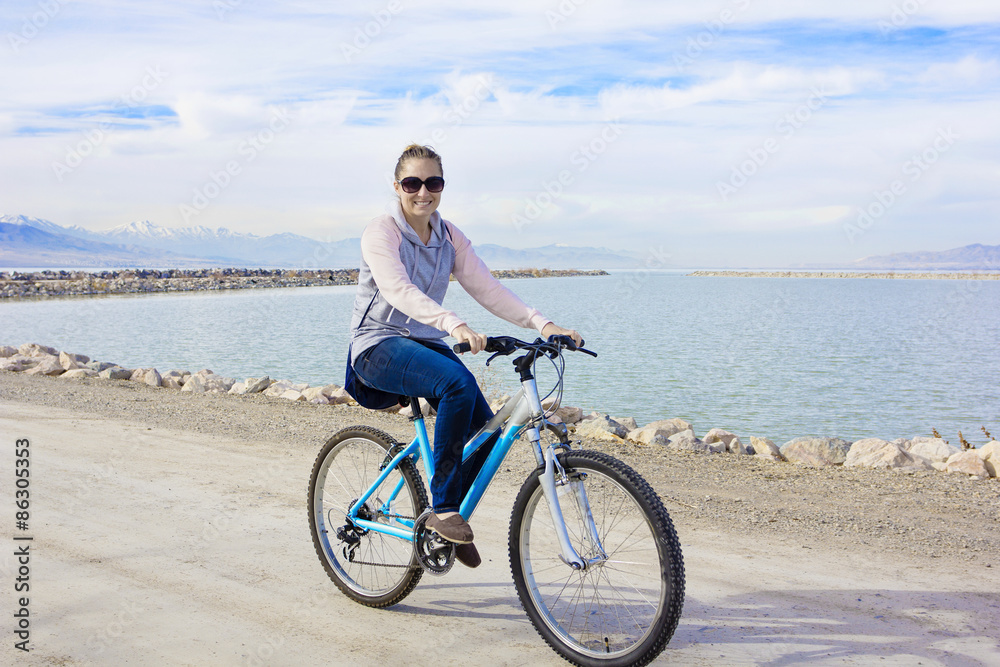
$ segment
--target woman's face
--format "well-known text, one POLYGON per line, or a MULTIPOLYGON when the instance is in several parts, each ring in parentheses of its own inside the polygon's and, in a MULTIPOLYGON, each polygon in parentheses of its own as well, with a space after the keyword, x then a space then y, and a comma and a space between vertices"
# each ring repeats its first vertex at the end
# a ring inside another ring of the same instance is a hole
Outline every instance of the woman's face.
POLYGON ((394 184, 394 188, 401 201, 402 209, 408 220, 413 221, 426 221, 437 208, 440 202, 441 192, 433 193, 428 191, 424 184, 416 193, 406 193, 398 182, 407 177, 414 177, 424 180, 433 176, 443 176, 435 160, 424 158, 407 159, 403 164, 398 180, 394 184))

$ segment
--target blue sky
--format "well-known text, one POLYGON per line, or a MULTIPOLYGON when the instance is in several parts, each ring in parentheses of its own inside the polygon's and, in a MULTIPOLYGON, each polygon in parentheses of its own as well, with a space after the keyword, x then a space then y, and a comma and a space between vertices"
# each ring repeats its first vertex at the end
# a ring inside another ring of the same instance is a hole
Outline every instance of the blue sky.
POLYGON ((145 218, 167 228, 200 225, 261 234, 290 231, 325 240, 354 236, 391 200, 390 176, 397 154, 411 141, 432 143, 442 152, 448 184, 440 210, 476 242, 525 247, 564 243, 669 254, 675 266, 777 266, 847 262, 867 255, 1000 242, 1000 6, 993 2, 911 0, 830 2, 731 0, 710 3, 577 0, 486 3, 384 1, 328 3, 245 0, 160 1, 16 0, 0 4, 0 213, 24 214, 98 230, 145 218))

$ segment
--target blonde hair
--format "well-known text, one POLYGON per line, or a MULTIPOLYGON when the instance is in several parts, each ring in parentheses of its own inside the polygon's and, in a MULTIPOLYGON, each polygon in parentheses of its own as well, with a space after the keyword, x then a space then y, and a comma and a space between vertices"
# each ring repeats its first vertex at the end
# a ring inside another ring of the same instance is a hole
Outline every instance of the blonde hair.
POLYGON ((433 148, 429 146, 416 144, 411 144, 404 149, 397 162, 394 172, 394 178, 398 181, 405 162, 411 159, 431 159, 436 162, 443 177, 442 161, 439 154, 435 152, 433 148))

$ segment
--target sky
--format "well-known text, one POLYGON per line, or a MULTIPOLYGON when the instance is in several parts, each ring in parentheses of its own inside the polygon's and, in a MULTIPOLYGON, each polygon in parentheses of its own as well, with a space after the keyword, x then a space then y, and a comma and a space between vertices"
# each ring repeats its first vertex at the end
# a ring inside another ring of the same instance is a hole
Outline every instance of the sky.
POLYGON ((536 0, 493 2, 188 0, 5 0, 0 6, 0 213, 29 215, 97 231, 143 219, 165 227, 203 226, 264 235, 289 231, 325 241, 353 237, 391 201, 394 161, 408 143, 431 144, 442 154, 447 184, 439 210, 474 241, 523 248, 559 243, 638 252, 649 267, 842 265, 869 255, 1000 243, 1000 5, 993 0, 681 1, 536 0))

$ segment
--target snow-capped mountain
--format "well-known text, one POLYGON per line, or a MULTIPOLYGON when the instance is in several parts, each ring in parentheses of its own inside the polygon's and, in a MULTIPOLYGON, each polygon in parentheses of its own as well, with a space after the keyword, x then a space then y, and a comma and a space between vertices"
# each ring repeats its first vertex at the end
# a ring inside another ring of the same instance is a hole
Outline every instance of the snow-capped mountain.
POLYGON ((67 234, 84 238, 92 233, 79 226, 64 227, 43 219, 21 215, 0 215, 0 223, 29 226, 47 232, 54 234, 67 234))
POLYGON ((114 266, 135 266, 150 267, 155 266, 184 267, 201 266, 205 264, 204 259, 186 257, 175 253, 139 246, 107 243, 59 232, 60 227, 46 221, 18 216, 0 216, 0 267, 60 267, 64 268, 114 266))
POLYGON ((349 239, 332 243, 325 243, 299 235, 284 233, 262 237, 254 234, 240 233, 221 227, 214 230, 203 226, 184 228, 161 227, 147 220, 136 221, 101 231, 90 231, 77 226, 64 227, 43 219, 26 216, 0 215, 0 223, 28 226, 58 236, 71 237, 106 244, 142 248, 147 258, 152 250, 167 254, 164 262, 175 256, 197 258, 207 265, 343 268, 357 266, 360 255, 360 239, 349 239))
MULTIPOLYGON (((202 226, 183 228, 165 228, 146 220, 136 221, 101 231, 91 231, 78 226, 64 227, 43 219, 20 215, 2 215, 0 224, 30 227, 50 235, 35 254, 29 250, 30 242, 43 243, 37 235, 30 240, 23 235, 8 235, 10 239, 18 238, 18 251, 12 254, 9 240, 3 254, 6 266, 67 266, 65 258, 58 264, 47 263, 53 251, 64 245, 79 256, 72 266, 108 265, 107 257, 101 257, 115 247, 115 264, 120 265, 130 249, 136 251, 146 266, 158 264, 164 266, 175 264, 183 257, 185 266, 200 262, 204 265, 229 266, 331 268, 357 268, 360 258, 360 238, 352 238, 331 242, 324 242, 288 232, 266 236, 235 232, 223 227, 212 229, 202 226), (103 251, 95 248, 93 257, 86 257, 86 249, 76 242, 80 239, 100 244, 103 251), (11 255, 17 256, 17 263, 11 263, 11 255)), ((519 250, 488 244, 476 247, 477 252, 491 268, 620 268, 637 266, 637 260, 631 255, 602 248, 573 247, 562 244, 519 250)))

